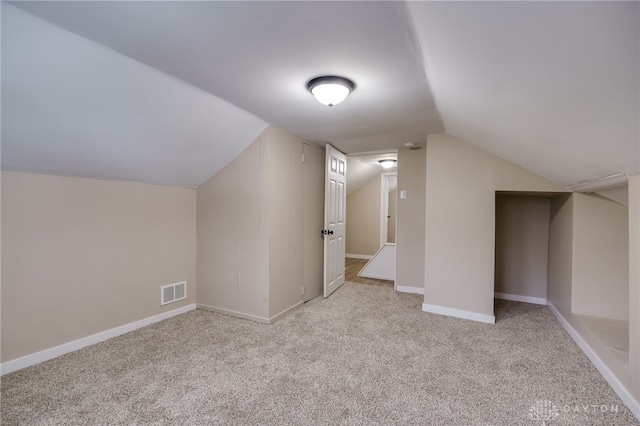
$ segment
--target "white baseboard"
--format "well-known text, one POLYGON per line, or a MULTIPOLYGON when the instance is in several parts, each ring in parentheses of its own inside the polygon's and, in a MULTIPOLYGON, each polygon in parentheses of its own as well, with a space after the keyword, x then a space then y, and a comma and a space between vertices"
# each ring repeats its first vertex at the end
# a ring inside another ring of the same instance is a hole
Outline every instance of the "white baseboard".
POLYGON ((417 294, 424 295, 424 287, 420 287, 420 288, 416 287, 404 286, 397 285, 396 287, 396 291, 400 292, 405 293, 417 294))
POLYGON ((301 301, 294 305, 284 310, 278 314, 274 316, 271 317, 269 322, 272 324, 273 323, 282 318, 286 315, 300 306, 304 304, 304 303, 305 302, 301 301))
POLYGON ((391 281, 395 281, 395 277, 384 276, 380 275, 372 274, 362 274, 358 273, 357 276, 360 277, 367 278, 384 280, 391 281))
POLYGON ((127 333, 146 326, 180 314, 196 309, 196 303, 185 306, 150 317, 114 328, 82 338, 51 348, 0 364, 0 374, 4 375, 60 356, 83 348, 127 333))
POLYGON ((495 292, 494 297, 498 299, 513 301, 528 303, 542 305, 548 304, 546 298, 519 295, 503 293, 495 292))
POLYGON ((373 257, 372 255, 368 255, 354 254, 346 253, 345 256, 346 258, 350 258, 359 259, 369 260, 373 257))
POLYGON ((256 322, 263 324, 272 324, 286 315, 293 310, 304 304, 305 302, 301 301, 277 314, 272 317, 268 318, 258 316, 227 309, 202 304, 198 304, 197 308, 210 311, 225 315, 231 316, 256 322))
POLYGON ((593 364, 637 419, 640 420, 640 401, 636 400, 633 395, 618 379, 615 375, 583 338, 564 317, 551 302, 547 301, 547 305, 558 321, 592 362, 593 364))
POLYGON ((467 311, 450 308, 424 303, 422 306, 422 310, 426 312, 465 319, 491 324, 495 324, 495 316, 483 314, 467 311))
POLYGON ((225 315, 232 316, 238 318, 249 320, 260 323, 265 324, 270 324, 271 322, 269 318, 262 317, 223 308, 216 307, 208 305, 201 304, 197 304, 197 308, 214 312, 225 315))

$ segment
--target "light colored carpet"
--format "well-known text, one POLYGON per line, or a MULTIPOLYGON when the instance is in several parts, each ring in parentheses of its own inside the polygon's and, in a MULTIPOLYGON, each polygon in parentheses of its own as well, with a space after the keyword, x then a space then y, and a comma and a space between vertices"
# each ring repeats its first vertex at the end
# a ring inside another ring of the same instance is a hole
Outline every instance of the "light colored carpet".
POLYGON ((496 305, 497 324, 489 325, 420 312, 422 296, 395 293, 392 289, 348 283, 328 299, 316 298, 270 327, 201 310, 196 310, 111 340, 8 375, 2 378, 2 425, 70 424, 299 425, 323 424, 360 425, 540 425, 546 415, 548 425, 635 425, 639 424, 546 307, 497 300, 496 305), (546 409, 542 401, 549 401, 555 409, 546 409), (532 405, 543 410, 531 411, 532 405))

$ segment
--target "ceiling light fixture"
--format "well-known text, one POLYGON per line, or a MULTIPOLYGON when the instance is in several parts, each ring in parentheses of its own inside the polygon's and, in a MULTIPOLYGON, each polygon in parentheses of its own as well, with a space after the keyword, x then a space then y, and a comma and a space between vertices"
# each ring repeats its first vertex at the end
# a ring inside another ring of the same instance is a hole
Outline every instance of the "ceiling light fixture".
POLYGON ((344 101, 347 97, 355 88, 355 84, 350 80, 346 78, 337 76, 322 76, 310 80, 307 84, 307 88, 319 102, 330 107, 334 106, 344 101))
POLYGON ((378 161, 381 166, 386 169, 391 168, 396 166, 397 160, 391 159, 383 159, 385 160, 380 160, 378 161))

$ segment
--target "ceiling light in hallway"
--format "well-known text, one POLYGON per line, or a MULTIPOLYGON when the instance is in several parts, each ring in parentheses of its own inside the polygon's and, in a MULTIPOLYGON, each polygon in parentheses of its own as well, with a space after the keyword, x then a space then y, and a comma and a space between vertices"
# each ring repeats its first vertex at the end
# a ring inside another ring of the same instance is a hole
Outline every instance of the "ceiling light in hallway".
POLYGON ((379 161, 380 165, 385 169, 394 167, 396 166, 397 160, 391 159, 385 159, 379 161))

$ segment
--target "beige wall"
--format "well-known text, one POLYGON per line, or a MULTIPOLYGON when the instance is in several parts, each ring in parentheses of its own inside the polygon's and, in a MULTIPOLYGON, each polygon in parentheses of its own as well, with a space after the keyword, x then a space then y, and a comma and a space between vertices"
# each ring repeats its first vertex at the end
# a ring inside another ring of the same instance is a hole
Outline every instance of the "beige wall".
POLYGON ((198 306, 263 322, 271 322, 284 312, 302 302, 303 271, 302 160, 303 140, 273 126, 268 126, 244 152, 197 190, 197 240, 198 306))
POLYGON ((266 135, 263 131, 251 145, 223 169, 197 189, 198 244, 197 261, 198 277, 198 305, 223 310, 258 319, 267 320, 269 315, 269 186, 267 158, 266 135))
POLYGON ((632 391, 637 401, 640 401, 640 175, 629 176, 628 194, 629 234, 629 330, 630 337, 629 342, 629 368, 631 373, 632 391))
POLYGON ((573 262, 573 198, 571 194, 551 197, 550 212, 550 218, 547 289, 547 300, 565 316, 571 313, 571 305, 573 262))
POLYGON ((547 192, 562 191, 562 189, 536 175, 497 157, 447 135, 430 135, 427 140, 425 252, 425 304, 479 315, 488 320, 493 317, 495 212, 495 191, 532 191, 547 192))
POLYGON ((425 240, 425 199, 426 177, 426 149, 415 150, 402 149, 398 150, 398 190, 407 190, 407 199, 398 199, 397 212, 396 272, 396 284, 403 287, 424 288, 425 240))
POLYGON ((304 143, 303 184, 303 282, 305 288, 304 297, 305 301, 321 295, 323 290, 323 272, 324 250, 323 239, 319 231, 323 228, 324 206, 325 149, 304 143))
POLYGON ((619 187, 611 189, 604 190, 602 191, 598 191, 597 194, 614 201, 628 207, 628 201, 629 197, 628 190, 628 185, 624 185, 619 187))
POLYGON ((397 189, 389 192, 388 195, 388 217, 387 243, 396 243, 396 231, 397 209, 397 189))
POLYGON ((346 253, 350 254, 365 255, 373 255, 380 249, 380 222, 381 200, 381 180, 380 176, 376 176, 364 186, 348 196, 346 202, 346 253))
POLYGON ((269 185, 267 138, 264 130, 247 149, 197 190, 197 258, 198 304, 263 321, 269 320, 269 185))
MULTIPOLYGON (((302 158, 304 141, 300 138, 270 125, 267 130, 269 157, 269 219, 270 223, 269 238, 269 319, 275 317, 303 301, 302 289, 303 285, 303 207, 303 189, 302 158)), ((323 186, 324 182, 317 182, 323 186)))
POLYGON ((628 210, 626 206, 596 195, 575 193, 573 207, 574 211, 573 222, 573 258, 574 262, 572 294, 572 312, 591 316, 616 319, 628 321, 629 315, 628 305, 629 295, 629 233, 628 210))
POLYGON ((195 190, 133 183, 8 172, 2 172, 2 358, 5 362, 195 302, 196 294, 195 252, 196 248, 195 190), (160 286, 187 280, 188 299, 160 307, 160 286))
MULTIPOLYGON (((634 309, 630 302, 630 359, 629 369, 625 367, 595 334, 588 330, 577 315, 572 312, 572 298, 589 296, 589 302, 593 304, 593 298, 608 291, 608 283, 599 282, 594 285, 589 283, 590 278, 584 276, 584 262, 593 261, 598 276, 609 266, 600 264, 597 258, 597 248, 600 244, 595 236, 604 231, 601 224, 594 224, 596 229, 585 226, 590 220, 585 220, 584 215, 592 221, 598 213, 585 212, 584 209, 594 197, 590 195, 576 193, 568 195, 551 198, 551 214, 547 296, 549 304, 561 314, 563 318, 606 366, 623 386, 635 393, 637 399, 640 393, 633 391, 632 377, 629 372, 637 362, 634 358, 633 343, 635 339, 633 335, 634 323, 633 317, 634 309), (585 289, 585 284, 592 287, 585 289)), ((630 279, 628 290, 630 295, 633 288, 630 279)), ((611 236, 604 236, 604 242, 611 236)), ((603 305, 610 304, 608 299, 603 305)), ((592 311, 587 315, 595 315, 592 311)), ((604 200, 608 203, 618 204, 604 200)), ((614 276, 619 274, 615 271, 614 276)))
POLYGON ((550 198, 496 193, 495 288, 496 292, 516 295, 533 297, 546 299, 547 287, 547 273, 549 233, 549 214, 550 198))
POLYGON ((2 296, 1 298, 2 292, 2 253, 1 246, 2 248, 1 239, 1 232, 2 228, 1 224, 2 212, 2 201, 1 197, 2 173, 0 173, 0 363, 4 362, 3 361, 2 354, 2 341, 1 337, 2 333, 2 296))

